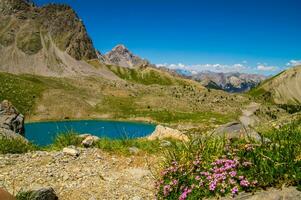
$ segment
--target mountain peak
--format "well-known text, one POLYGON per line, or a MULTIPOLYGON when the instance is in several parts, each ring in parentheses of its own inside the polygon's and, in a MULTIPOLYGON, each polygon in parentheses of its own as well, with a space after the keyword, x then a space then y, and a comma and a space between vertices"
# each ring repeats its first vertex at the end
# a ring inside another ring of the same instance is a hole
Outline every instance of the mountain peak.
POLYGON ((135 55, 130 51, 122 44, 118 44, 120 45, 115 46, 111 51, 106 54, 105 55, 105 59, 107 64, 117 65, 118 66, 130 68, 137 67, 147 66, 149 63, 149 62, 135 55))

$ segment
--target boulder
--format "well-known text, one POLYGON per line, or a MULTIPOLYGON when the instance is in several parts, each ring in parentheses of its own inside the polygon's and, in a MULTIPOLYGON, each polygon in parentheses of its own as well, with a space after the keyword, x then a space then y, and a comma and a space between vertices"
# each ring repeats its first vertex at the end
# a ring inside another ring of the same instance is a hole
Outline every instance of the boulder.
POLYGON ((92 145, 100 140, 100 138, 96 136, 88 135, 85 137, 81 136, 79 137, 84 138, 82 142, 80 143, 85 147, 91 147, 92 145))
POLYGON ((78 151, 74 146, 70 146, 68 147, 63 148, 63 152, 64 154, 76 157, 80 155, 79 149, 78 151))
POLYGON ((254 130, 248 127, 245 127, 242 123, 238 122, 231 122, 221 126, 214 130, 211 136, 216 137, 224 137, 229 139, 246 137, 247 138, 249 137, 254 139, 258 141, 261 141, 261 136, 254 130))
POLYGON ((127 149, 130 150, 128 151, 132 154, 137 154, 141 151, 136 147, 131 147, 127 149))
POLYGON ((242 192, 237 196, 233 198, 234 197, 222 197, 221 200, 300 200, 301 198, 301 192, 299 191, 294 187, 285 187, 280 190, 280 189, 271 188, 265 191, 258 191, 254 193, 256 194, 242 192))
POLYGON ((1 188, 0 189, 0 200, 15 200, 15 198, 9 193, 5 190, 1 188))
POLYGON ((24 136, 25 135, 24 120, 24 116, 20 113, 18 111, 12 104, 12 103, 6 100, 4 100, 0 105, 0 128, 8 130, 20 135, 24 136))
POLYGON ((158 139, 160 140, 170 138, 183 141, 189 141, 189 137, 182 133, 178 130, 167 127, 165 127, 161 125, 157 125, 155 130, 151 135, 146 138, 149 140, 154 140, 158 139))
POLYGON ((41 188, 32 190, 31 191, 21 192, 17 195, 17 199, 37 200, 58 200, 58 196, 56 194, 53 188, 49 187, 45 188, 41 188))

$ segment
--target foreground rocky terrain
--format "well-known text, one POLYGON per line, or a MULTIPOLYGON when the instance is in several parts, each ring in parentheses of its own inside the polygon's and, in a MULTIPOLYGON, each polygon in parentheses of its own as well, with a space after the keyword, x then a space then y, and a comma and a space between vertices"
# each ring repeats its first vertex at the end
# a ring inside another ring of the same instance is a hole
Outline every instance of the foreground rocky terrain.
POLYGON ((10 193, 15 194, 21 190, 28 190, 41 187, 53 187, 59 198, 63 200, 72 200, 76 199, 80 200, 115 199, 131 199, 135 200, 144 199, 154 199, 154 177, 152 173, 154 164, 158 160, 149 155, 148 157, 133 155, 134 156, 125 157, 118 155, 111 155, 98 149, 90 148, 92 149, 79 149, 80 155, 76 157, 66 154, 61 151, 47 152, 38 151, 38 152, 27 153, 23 155, 0 155, 0 187, 7 189, 10 193))

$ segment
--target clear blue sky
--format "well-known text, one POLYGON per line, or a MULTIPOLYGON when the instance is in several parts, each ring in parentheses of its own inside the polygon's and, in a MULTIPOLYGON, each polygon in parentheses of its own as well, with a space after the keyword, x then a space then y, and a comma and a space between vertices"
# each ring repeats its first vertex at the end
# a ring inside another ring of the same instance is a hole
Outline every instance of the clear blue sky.
POLYGON ((216 67, 223 70, 237 67, 247 71, 266 74, 273 74, 287 66, 289 61, 295 64, 301 62, 301 0, 34 0, 39 6, 50 2, 65 3, 72 6, 84 22, 96 48, 105 53, 118 44, 122 43, 136 54, 156 64, 162 64, 172 67, 191 67, 192 69, 216 67))

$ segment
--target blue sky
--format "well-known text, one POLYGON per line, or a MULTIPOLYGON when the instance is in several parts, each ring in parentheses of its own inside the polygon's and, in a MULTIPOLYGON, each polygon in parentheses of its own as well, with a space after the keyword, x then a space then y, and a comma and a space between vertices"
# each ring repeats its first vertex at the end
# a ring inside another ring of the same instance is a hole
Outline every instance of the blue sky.
POLYGON ((198 71, 202 70, 225 71, 236 71, 269 74, 274 74, 287 67, 301 63, 301 0, 296 0, 113 0, 34 0, 39 6, 52 2, 70 4, 84 22, 96 48, 105 53, 118 44, 123 44, 136 54, 149 60, 153 63, 174 68, 183 68, 198 71))

